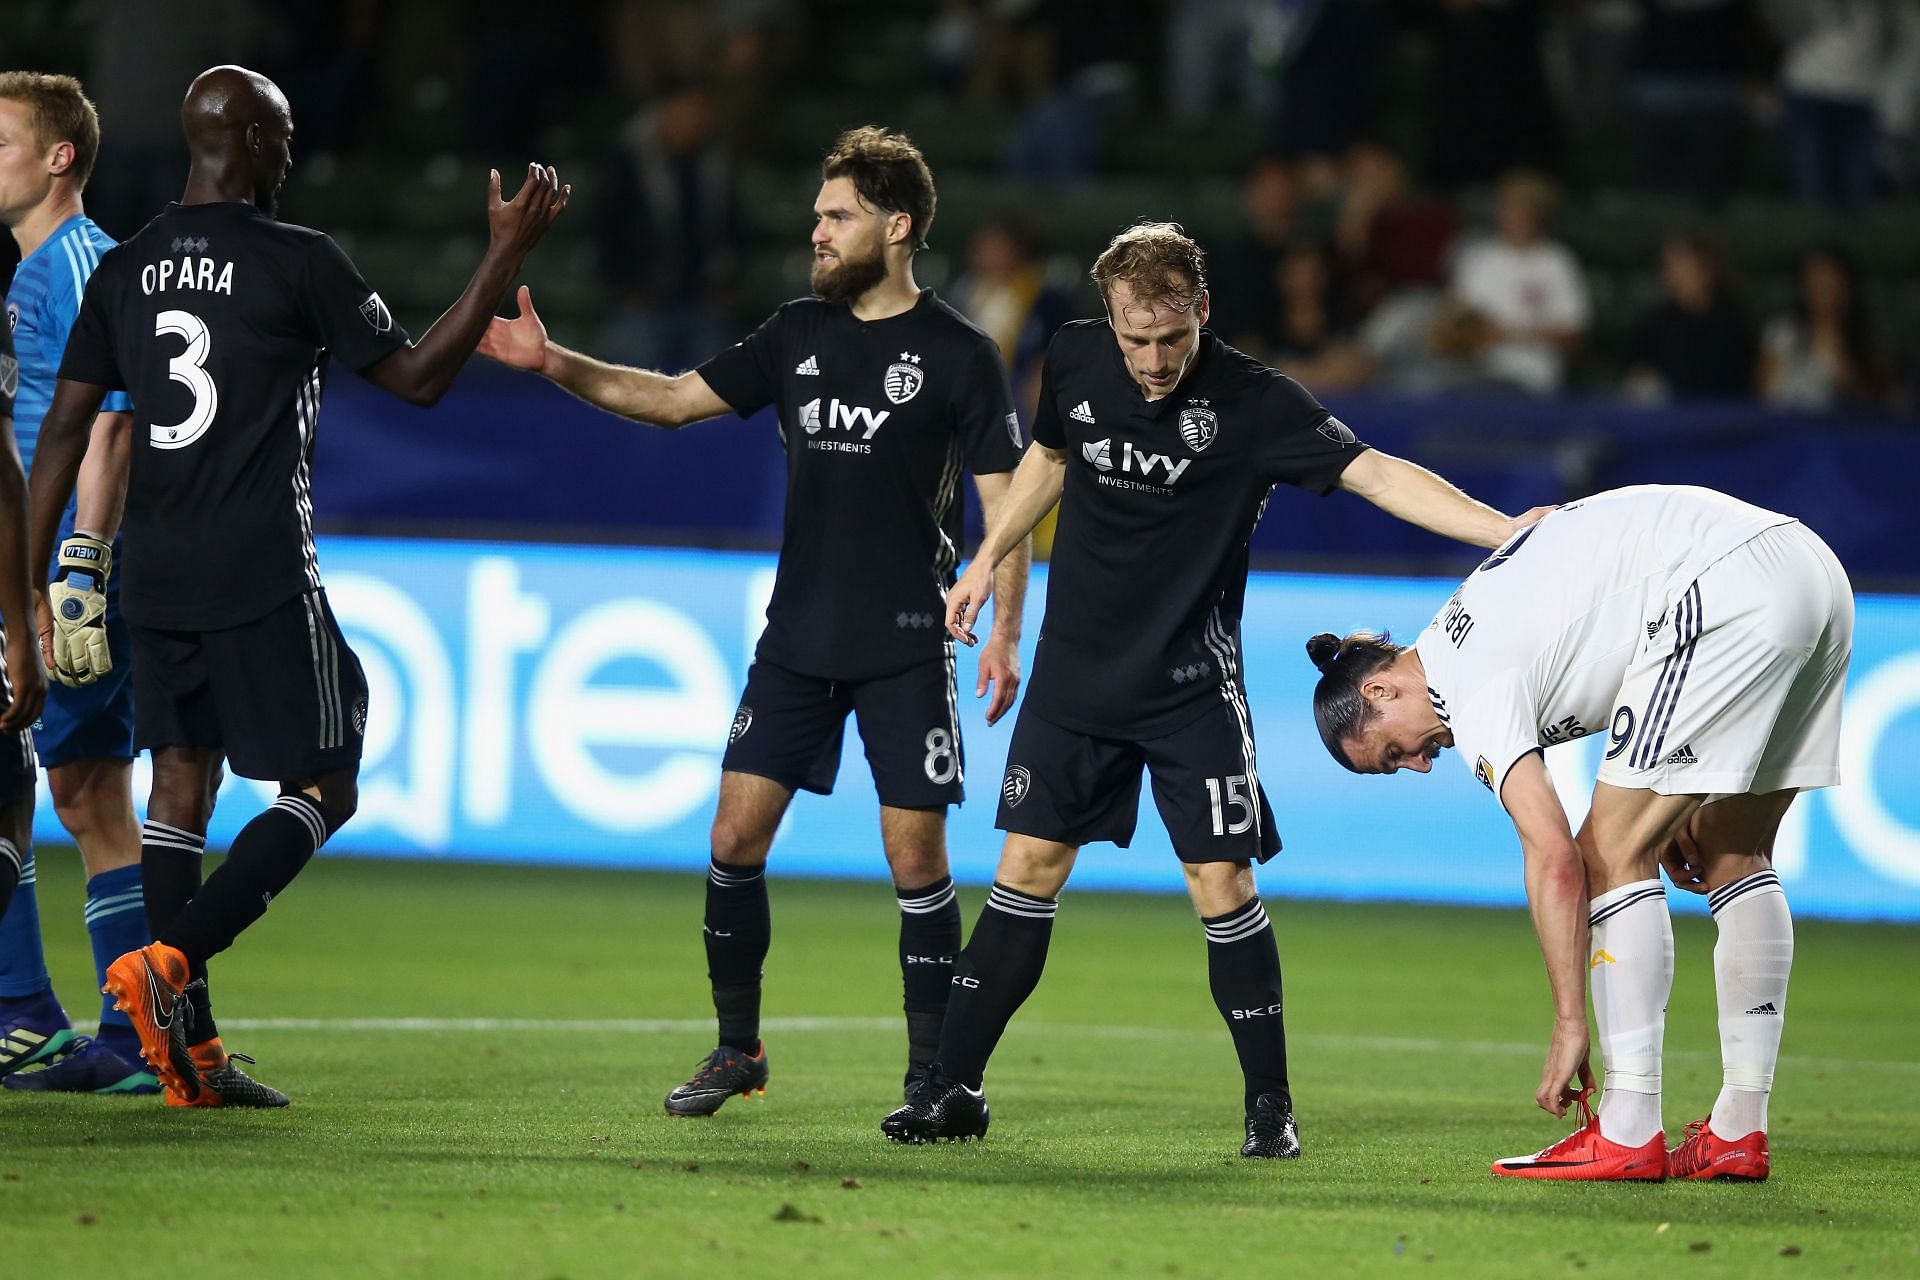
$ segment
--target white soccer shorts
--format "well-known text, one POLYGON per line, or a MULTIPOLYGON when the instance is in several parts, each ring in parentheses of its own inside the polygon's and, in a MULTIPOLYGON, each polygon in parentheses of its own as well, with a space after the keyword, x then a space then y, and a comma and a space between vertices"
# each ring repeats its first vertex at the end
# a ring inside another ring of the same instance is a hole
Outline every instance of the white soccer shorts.
POLYGON ((1850 583, 1830 549, 1811 530, 1796 522, 1769 528, 1704 570, 1692 584, 1648 613, 1649 634, 1629 668, 1616 704, 1599 779, 1614 786, 1674 794, 1736 795, 1833 786, 1837 782, 1842 693, 1852 647, 1854 604, 1850 583))

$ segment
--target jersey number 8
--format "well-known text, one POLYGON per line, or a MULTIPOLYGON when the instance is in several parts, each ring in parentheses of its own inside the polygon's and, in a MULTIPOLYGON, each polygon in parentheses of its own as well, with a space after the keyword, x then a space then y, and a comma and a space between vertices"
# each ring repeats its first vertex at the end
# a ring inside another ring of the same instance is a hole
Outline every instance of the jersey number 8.
POLYGON ((156 336, 176 335, 187 339, 183 351, 169 360, 168 373, 171 380, 184 384, 193 397, 193 405, 186 418, 178 424, 166 427, 156 423, 150 427, 150 442, 156 449, 183 449, 199 439, 210 426, 218 409, 218 390, 204 366, 210 352, 210 334, 204 322, 194 314, 179 309, 160 312, 156 318, 156 336))

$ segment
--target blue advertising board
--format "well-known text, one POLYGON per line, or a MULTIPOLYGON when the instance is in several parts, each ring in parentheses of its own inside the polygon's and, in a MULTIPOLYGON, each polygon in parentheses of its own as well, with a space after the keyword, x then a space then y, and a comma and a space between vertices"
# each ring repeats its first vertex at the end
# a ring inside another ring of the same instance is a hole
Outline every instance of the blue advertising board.
MULTIPOLYGON (((327 853, 703 870, 721 755, 774 578, 772 556, 706 551, 333 538, 319 549, 332 603, 366 670, 371 693, 359 815, 328 844, 327 853)), ((1524 902, 1519 847, 1501 808, 1449 754, 1431 776, 1357 777, 1329 759, 1312 726, 1306 635, 1368 626, 1414 637, 1454 586, 1441 580, 1255 574, 1249 586, 1243 639, 1262 772, 1287 849, 1259 874, 1267 895, 1496 904, 1524 902)), ((1920 699, 1920 599, 1861 597, 1843 750, 1844 786, 1803 797, 1790 813, 1775 860, 1799 914, 1920 920, 1920 699)), ((835 794, 798 796, 773 850, 777 874, 883 877, 874 794, 856 734, 850 731, 835 794)), ((963 653, 959 664, 969 803, 954 813, 949 835, 957 877, 973 884, 990 880, 1000 841, 991 823, 1013 717, 989 729, 973 694, 974 662, 963 653)), ((1088 887, 1179 892, 1183 879, 1150 803, 1129 850, 1099 844, 1084 850, 1073 883, 1088 887)), ((1598 762, 1599 743, 1575 741, 1546 754, 1576 824, 1598 762)), ((230 778, 218 805, 210 838, 222 847, 271 795, 271 786, 230 778)), ((1027 617, 1027 661, 1039 629, 1046 574, 1038 569, 1027 617)), ((62 838, 43 789, 35 834, 62 838)), ((145 799, 146 761, 136 766, 136 796, 145 799)))

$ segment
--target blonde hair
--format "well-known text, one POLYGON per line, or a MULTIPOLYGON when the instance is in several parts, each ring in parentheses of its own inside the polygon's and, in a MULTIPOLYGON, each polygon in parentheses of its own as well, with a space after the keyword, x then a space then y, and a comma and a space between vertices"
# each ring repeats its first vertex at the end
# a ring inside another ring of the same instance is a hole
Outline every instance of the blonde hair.
POLYGON ((62 141, 72 144, 74 155, 67 174, 83 189, 97 160, 100 143, 100 130, 97 112, 78 80, 70 76, 23 71, 0 72, 0 99, 21 103, 28 108, 28 120, 37 146, 44 150, 62 141))
POLYGON ((1104 300, 1110 301, 1113 284, 1126 281, 1136 302, 1147 307, 1165 305, 1182 312, 1191 307, 1206 287, 1205 256, 1199 245, 1175 222, 1140 222, 1118 233, 1096 260, 1090 273, 1104 300))

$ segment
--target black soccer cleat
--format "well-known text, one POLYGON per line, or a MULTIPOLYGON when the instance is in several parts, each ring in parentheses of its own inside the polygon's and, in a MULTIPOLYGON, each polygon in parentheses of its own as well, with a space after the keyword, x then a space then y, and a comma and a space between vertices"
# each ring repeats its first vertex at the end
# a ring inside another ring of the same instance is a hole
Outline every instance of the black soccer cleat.
POLYGON ((919 1069, 907 1090, 908 1101, 881 1121, 883 1134, 890 1142, 912 1144, 984 1138, 989 1126, 990 1114, 982 1091, 972 1089, 946 1076, 936 1063, 919 1069))
POLYGON ((288 1096, 279 1090, 254 1079, 241 1070, 237 1063, 245 1062, 252 1066, 255 1060, 243 1054, 229 1054, 221 1065, 209 1072, 203 1070, 202 1077, 205 1092, 218 1099, 217 1105, 229 1108, 283 1108, 291 1105, 288 1096))
POLYGON ((757 1054, 750 1056, 728 1046, 718 1046, 698 1067, 691 1078, 668 1094, 663 1105, 668 1114, 680 1117, 704 1117, 714 1115, 730 1097, 756 1094, 764 1096, 769 1076, 766 1052, 762 1043, 757 1054))
POLYGON ((1301 1157, 1301 1148, 1295 1123, 1288 1104, 1279 1094, 1265 1093, 1256 1097, 1253 1108, 1246 1117, 1246 1138, 1240 1152, 1243 1157, 1263 1159, 1292 1159, 1301 1157))

